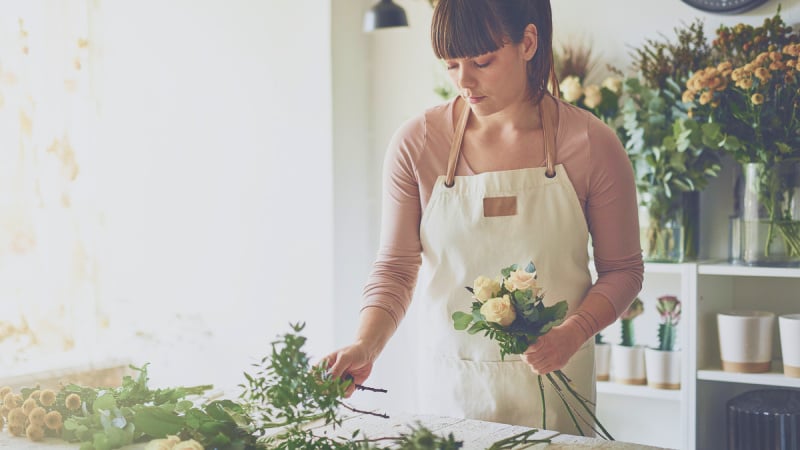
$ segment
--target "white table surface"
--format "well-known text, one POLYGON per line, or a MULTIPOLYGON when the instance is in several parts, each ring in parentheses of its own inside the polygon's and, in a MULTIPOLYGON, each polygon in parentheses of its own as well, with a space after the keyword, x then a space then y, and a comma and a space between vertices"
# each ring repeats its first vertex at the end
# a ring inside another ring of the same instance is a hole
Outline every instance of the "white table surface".
MULTIPOLYGON (((529 430, 531 428, 482 421, 433 416, 401 414, 392 414, 389 419, 366 415, 355 415, 344 420, 342 426, 334 430, 329 427, 316 427, 317 434, 321 435, 350 437, 355 430, 360 430, 370 438, 397 436, 401 433, 409 431, 409 425, 422 424, 435 433, 444 436, 452 432, 456 439, 464 442, 463 450, 484 450, 492 444, 504 438, 529 430)), ((528 448, 537 450, 578 449, 641 450, 654 450, 662 448, 592 438, 559 434, 554 431, 542 430, 531 437, 551 440, 550 444, 539 444, 528 448)), ((11 437, 5 429, 0 433, 0 449, 29 450, 76 450, 80 446, 53 439, 48 439, 42 442, 32 442, 25 438, 11 437)), ((125 450, 142 450, 145 444, 137 444, 123 448, 125 450)))

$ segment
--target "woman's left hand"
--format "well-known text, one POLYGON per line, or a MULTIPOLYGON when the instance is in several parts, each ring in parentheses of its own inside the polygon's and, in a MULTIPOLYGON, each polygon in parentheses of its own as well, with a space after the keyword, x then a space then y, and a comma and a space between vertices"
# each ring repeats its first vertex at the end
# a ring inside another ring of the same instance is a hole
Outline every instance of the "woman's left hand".
POLYGON ((527 362, 535 373, 543 375, 563 368, 586 340, 581 329, 569 321, 553 328, 544 335, 538 338, 536 343, 529 346, 522 356, 523 360, 527 362))

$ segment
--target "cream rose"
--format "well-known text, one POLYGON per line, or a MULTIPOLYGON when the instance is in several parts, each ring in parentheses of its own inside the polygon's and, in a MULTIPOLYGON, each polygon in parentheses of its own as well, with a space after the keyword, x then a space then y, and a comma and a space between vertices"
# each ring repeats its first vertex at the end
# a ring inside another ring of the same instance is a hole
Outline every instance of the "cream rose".
POLYGON ((156 439, 152 440, 145 445, 145 450, 173 450, 180 441, 179 437, 170 435, 165 439, 156 439))
POLYGON ((534 291, 534 295, 538 293, 538 287, 535 273, 529 273, 522 269, 519 269, 510 273, 504 284, 507 290, 512 292, 516 290, 525 290, 530 289, 534 291))
POLYGON ((198 442, 192 439, 183 441, 176 444, 171 450, 204 450, 204 447, 198 442))
POLYGON ((580 80, 577 76, 568 76, 560 83, 559 87, 563 95, 563 99, 568 102, 573 102, 579 100, 583 93, 583 91, 580 80))
POLYGON ((487 321, 496 323, 504 327, 509 326, 515 320, 516 316, 514 308, 508 295, 504 295, 502 298, 498 297, 488 299, 480 308, 480 313, 485 317, 487 321))
POLYGON ((496 296, 499 293, 501 285, 499 280, 495 280, 484 276, 480 276, 473 282, 473 294, 475 298, 481 302, 484 302, 491 298, 496 296))
POLYGON ((612 92, 616 94, 620 94, 622 87, 622 79, 615 77, 608 77, 602 82, 601 86, 606 88, 612 92))
POLYGON ((602 94, 599 86, 595 85, 588 85, 584 90, 584 105, 589 108, 595 108, 601 103, 602 99, 602 94))

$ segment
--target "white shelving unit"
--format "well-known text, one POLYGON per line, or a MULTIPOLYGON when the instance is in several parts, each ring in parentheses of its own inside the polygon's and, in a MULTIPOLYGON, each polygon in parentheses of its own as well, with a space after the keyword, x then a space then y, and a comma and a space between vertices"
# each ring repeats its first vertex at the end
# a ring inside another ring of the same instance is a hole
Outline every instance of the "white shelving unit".
POLYGON ((770 372, 754 374, 734 373, 722 371, 719 353, 719 339, 716 323, 716 313, 727 310, 767 310, 777 315, 800 312, 800 268, 747 267, 714 262, 698 265, 696 297, 694 297, 695 311, 691 327, 694 331, 696 356, 692 360, 695 366, 695 393, 692 397, 692 412, 695 416, 690 434, 696 449, 717 448, 724 445, 727 432, 725 420, 727 401, 739 394, 751 390, 765 388, 800 389, 800 378, 785 377, 781 364, 780 343, 777 319, 773 329, 773 362, 770 372))
MULTIPOLYGON (((616 439, 623 441, 668 448, 686 448, 689 426, 687 415, 690 405, 687 387, 690 383, 690 373, 688 369, 689 328, 684 319, 679 326, 676 347, 682 351, 682 377, 680 390, 657 389, 646 386, 627 385, 614 382, 612 369, 612 382, 597 382, 598 402, 598 418, 616 439)), ((658 342, 657 333, 659 321, 655 307, 656 299, 663 295, 676 295, 684 304, 684 317, 686 317, 686 299, 690 297, 692 284, 697 272, 695 264, 676 264, 646 263, 645 268, 645 280, 639 296, 644 303, 644 314, 634 320, 634 337, 637 345, 656 346, 658 342)), ((618 322, 606 328, 602 333, 606 342, 617 344, 620 340, 620 328, 618 322)))
MULTIPOLYGON (((678 346, 682 351, 682 389, 672 391, 618 384, 613 382, 598 382, 598 416, 617 439, 645 444, 692 450, 712 450, 726 448, 726 405, 728 400, 746 391, 764 388, 800 389, 800 378, 785 377, 782 370, 778 326, 776 319, 773 337, 773 365, 768 373, 749 374, 726 372, 721 369, 716 313, 736 309, 765 310, 780 314, 800 312, 800 268, 776 268, 740 266, 717 261, 704 261, 695 263, 671 264, 646 264, 644 285, 640 297, 645 303, 645 314, 633 322, 637 344, 655 346, 655 333, 658 317, 654 310, 656 297, 667 294, 677 295, 683 303, 683 319, 678 331, 678 346)), ((602 332, 607 342, 617 343, 618 323, 602 332)))

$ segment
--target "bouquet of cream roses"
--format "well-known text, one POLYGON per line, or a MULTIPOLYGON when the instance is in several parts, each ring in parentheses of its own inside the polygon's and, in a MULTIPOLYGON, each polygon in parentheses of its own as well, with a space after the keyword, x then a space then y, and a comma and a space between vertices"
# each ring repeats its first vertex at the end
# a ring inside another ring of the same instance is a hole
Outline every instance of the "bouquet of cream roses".
MULTIPOLYGON (((458 311, 452 314, 455 330, 465 330, 472 335, 482 331, 489 338, 498 342, 502 359, 508 354, 521 354, 551 329, 564 321, 568 308, 567 301, 560 301, 550 306, 544 306, 544 288, 538 283, 535 265, 531 262, 523 269, 514 264, 501 270, 501 276, 493 279, 485 276, 478 276, 471 287, 465 287, 474 297, 470 313, 458 311)), ((597 424, 596 432, 606 439, 613 440, 613 438, 598 420, 590 407, 593 403, 575 390, 570 380, 560 369, 553 372, 538 376, 538 381, 542 404, 542 428, 546 428, 546 410, 543 377, 548 380, 560 398, 580 434, 585 435, 580 422, 593 428, 597 424), (582 416, 583 412, 588 413, 593 422, 582 416)))

